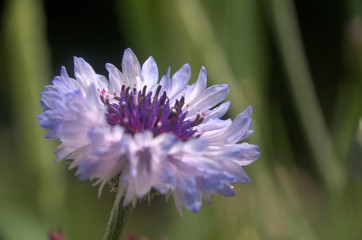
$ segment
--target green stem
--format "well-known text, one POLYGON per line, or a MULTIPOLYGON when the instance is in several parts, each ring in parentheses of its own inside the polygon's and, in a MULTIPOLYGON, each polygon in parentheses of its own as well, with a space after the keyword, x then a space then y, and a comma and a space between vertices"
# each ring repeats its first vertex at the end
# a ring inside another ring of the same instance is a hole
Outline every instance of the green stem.
POLYGON ((103 240, 120 240, 124 238, 125 232, 129 218, 130 215, 132 210, 132 205, 129 205, 125 207, 122 206, 122 200, 118 201, 116 200, 114 203, 109 219, 107 225, 103 240))

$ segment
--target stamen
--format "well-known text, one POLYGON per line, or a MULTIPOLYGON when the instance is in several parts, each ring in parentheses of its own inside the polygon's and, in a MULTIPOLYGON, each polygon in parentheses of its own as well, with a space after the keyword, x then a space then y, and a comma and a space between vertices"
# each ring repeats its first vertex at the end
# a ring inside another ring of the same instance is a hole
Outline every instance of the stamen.
POLYGON ((123 117, 125 114, 125 106, 128 104, 124 101, 123 101, 120 106, 120 109, 119 110, 123 117))
POLYGON ((145 97, 146 93, 147 86, 146 84, 143 88, 142 92, 142 96, 145 97))
POLYGON ((176 99, 176 101, 174 105, 174 108, 178 109, 176 110, 181 110, 185 102, 185 98, 183 93, 181 96, 181 99, 179 100, 176 99))
POLYGON ((162 123, 160 122, 158 122, 155 128, 155 133, 156 135, 160 134, 161 129, 162 125, 162 123))
POLYGON ((205 113, 204 115, 203 113, 201 118, 201 113, 199 112, 198 111, 197 116, 193 122, 192 120, 191 127, 194 127, 200 124, 205 118, 205 113))
POLYGON ((172 108, 171 111, 171 113, 168 117, 168 119, 172 120, 176 115, 177 117, 177 112, 176 108, 172 108))
POLYGON ((151 92, 147 92, 147 86, 144 86, 141 90, 137 92, 135 84, 132 89, 123 82, 119 96, 108 95, 105 91, 99 91, 101 101, 108 109, 106 114, 107 122, 112 126, 119 125, 123 127, 126 133, 132 135, 145 130, 149 130, 156 136, 164 132, 171 132, 176 135, 176 137, 185 141, 190 138, 194 138, 197 130, 192 128, 198 125, 204 120, 204 116, 199 112, 194 120, 185 120, 187 113, 182 111, 182 108, 185 102, 185 97, 182 93, 180 99, 175 101, 173 108, 169 104, 170 100, 168 98, 165 90, 160 97, 160 93, 163 85, 159 84, 154 94, 151 92), (117 100, 110 102, 110 99, 117 100))
POLYGON ((183 94, 181 94, 180 104, 179 107, 182 108, 185 102, 185 95, 183 94))
POLYGON ((100 98, 103 104, 105 104, 105 99, 103 95, 100 95, 100 98))
POLYGON ((176 99, 176 101, 174 105, 174 108, 178 108, 179 102, 180 101, 176 99))
POLYGON ((154 127, 157 126, 158 123, 160 119, 163 112, 163 106, 160 106, 159 112, 158 112, 156 120, 154 124, 154 127))
POLYGON ((157 99, 162 87, 162 84, 159 84, 156 90, 153 100, 152 104, 155 104, 157 100, 157 99))
POLYGON ((117 114, 118 112, 114 107, 109 104, 107 104, 108 108, 112 113, 117 114))
POLYGON ((129 94, 130 87, 127 87, 124 92, 125 96, 125 98, 128 98, 129 94))
POLYGON ((166 95, 166 91, 164 91, 162 96, 161 97, 160 101, 160 105, 164 105, 165 102, 167 97, 166 95))
POLYGON ((172 130, 175 126, 177 123, 178 117, 177 110, 174 108, 172 108, 171 113, 168 118, 170 120, 171 124, 170 129, 172 130))

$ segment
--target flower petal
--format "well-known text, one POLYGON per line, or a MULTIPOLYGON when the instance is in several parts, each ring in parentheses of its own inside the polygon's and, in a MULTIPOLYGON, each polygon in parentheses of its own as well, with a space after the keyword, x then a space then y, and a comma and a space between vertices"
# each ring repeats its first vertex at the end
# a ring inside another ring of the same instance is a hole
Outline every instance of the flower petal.
POLYGON ((186 105, 189 104, 193 105, 192 104, 200 95, 205 89, 207 84, 207 72, 205 67, 203 65, 202 67, 199 74, 199 75, 192 92, 188 97, 186 94, 186 98, 187 100, 186 105))
POLYGON ((186 104, 183 109, 184 111, 188 111, 188 116, 191 116, 196 115, 197 112, 202 112, 207 110, 213 107, 225 99, 229 91, 229 86, 226 84, 220 84, 218 85, 214 85, 206 89, 200 96, 196 101, 191 104, 186 104))
POLYGON ((191 71, 190 66, 189 64, 185 64, 173 75, 172 80, 172 87, 169 93, 168 92, 168 96, 171 101, 183 92, 186 86, 190 79, 191 75, 191 71))
POLYGON ((155 85, 157 84, 158 78, 158 69, 156 63, 152 57, 149 57, 143 65, 142 68, 141 74, 143 82, 143 85, 146 85, 148 89, 150 89, 155 85))
MULTIPOLYGON (((136 85, 140 83, 141 79, 141 69, 140 64, 137 58, 130 48, 126 49, 123 56, 122 65, 122 70, 125 77, 126 84, 129 85, 136 84, 136 85)), ((142 86, 138 86, 137 85, 138 89, 142 89, 142 86)))

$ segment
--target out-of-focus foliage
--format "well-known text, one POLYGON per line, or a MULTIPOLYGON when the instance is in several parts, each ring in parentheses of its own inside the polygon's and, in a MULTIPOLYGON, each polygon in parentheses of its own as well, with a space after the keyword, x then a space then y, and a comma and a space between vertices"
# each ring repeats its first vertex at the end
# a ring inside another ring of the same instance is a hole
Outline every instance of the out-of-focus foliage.
POLYGON ((109 61, 119 66, 123 50, 130 46, 142 62, 151 54, 157 61, 161 75, 170 67, 173 73, 185 62, 191 63, 194 81, 202 65, 207 66, 209 83, 227 83, 232 86, 229 98, 232 102, 228 117, 234 117, 249 105, 253 105, 253 126, 255 132, 248 142, 260 145, 261 158, 246 169, 252 180, 251 184, 235 186, 236 196, 232 198, 213 197, 212 205, 205 204, 197 214, 185 211, 184 219, 180 218, 171 199, 169 203, 157 195, 149 205, 146 200, 138 204, 131 217, 129 229, 152 239, 159 239, 163 236, 173 239, 362 239, 362 163, 359 126, 362 109, 362 32, 361 6, 357 0, 342 1, 239 0, 187 0, 65 1, 7 0, 1 6, 0 56, 0 239, 46 239, 48 230, 62 228, 69 238, 101 239, 114 196, 105 189, 101 198, 97 199, 97 189, 90 187, 90 182, 80 182, 61 163, 53 164, 56 143, 43 138, 44 133, 36 122, 36 116, 41 110, 39 95, 44 85, 49 84, 53 76, 59 74, 60 66, 64 65, 72 72, 72 56, 82 56, 93 65, 98 73, 105 74, 104 63, 109 61))

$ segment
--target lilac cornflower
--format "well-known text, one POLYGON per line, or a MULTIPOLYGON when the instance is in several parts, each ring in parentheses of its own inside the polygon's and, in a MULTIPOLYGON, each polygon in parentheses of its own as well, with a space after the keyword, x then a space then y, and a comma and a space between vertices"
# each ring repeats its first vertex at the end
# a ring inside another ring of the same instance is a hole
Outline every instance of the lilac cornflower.
POLYGON ((69 77, 63 66, 60 76, 56 76, 51 85, 46 86, 41 94, 41 103, 44 111, 38 115, 39 124, 48 131, 46 138, 59 140, 60 144, 56 151, 57 161, 63 159, 70 162, 70 169, 75 168, 80 180, 93 179, 95 185, 100 185, 99 193, 107 182, 116 181, 117 200, 123 199, 123 205, 135 204, 137 200, 149 195, 152 189, 167 196, 173 195, 178 210, 182 213, 182 205, 192 211, 198 212, 204 199, 210 202, 210 195, 219 194, 232 197, 234 193, 231 183, 246 183, 250 181, 242 167, 251 163, 259 157, 258 146, 240 142, 253 133, 250 131, 252 107, 249 107, 232 121, 219 119, 228 111, 230 101, 220 104, 226 97, 229 91, 229 86, 225 84, 214 85, 207 88, 206 69, 202 67, 197 80, 194 84, 188 85, 191 74, 189 63, 184 65, 170 78, 170 71, 159 80, 157 66, 153 58, 149 57, 141 67, 139 61, 131 50, 127 49, 124 53, 121 72, 114 65, 107 63, 106 67, 109 73, 109 81, 104 76, 96 74, 92 67, 82 58, 74 57, 74 67, 75 79, 69 77))

